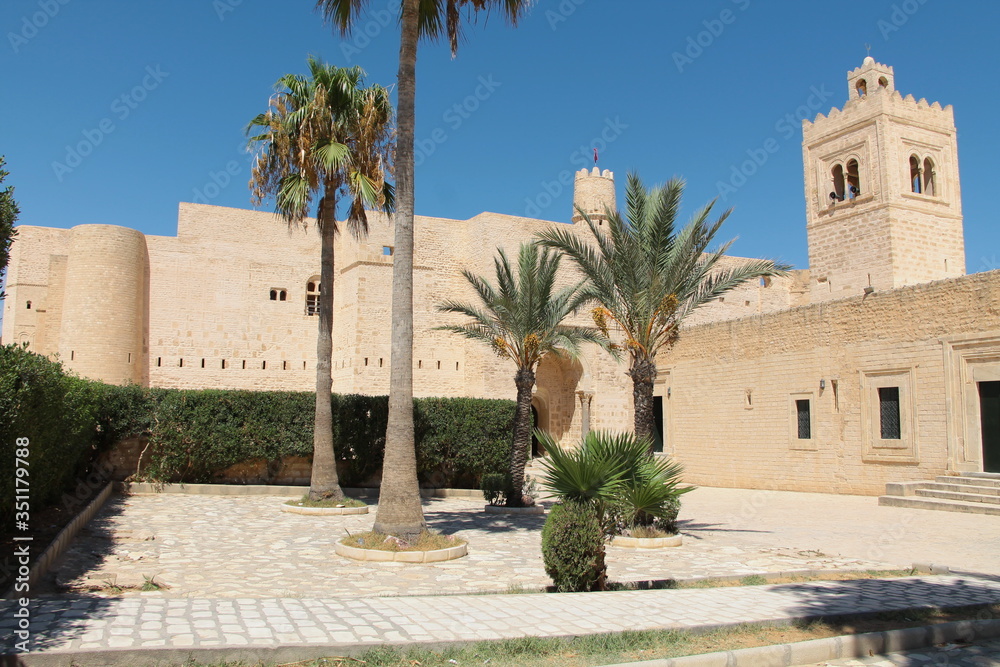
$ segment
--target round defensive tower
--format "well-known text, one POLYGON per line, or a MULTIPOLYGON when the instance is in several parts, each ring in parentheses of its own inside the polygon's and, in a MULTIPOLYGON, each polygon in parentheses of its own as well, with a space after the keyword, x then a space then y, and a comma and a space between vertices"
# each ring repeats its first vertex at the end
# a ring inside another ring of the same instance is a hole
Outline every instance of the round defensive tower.
POLYGON ((584 168, 576 172, 574 187, 574 206, 572 216, 572 223, 582 222, 584 218, 580 211, 584 212, 595 222, 602 223, 607 220, 606 209, 616 210, 616 199, 614 177, 613 172, 606 170, 602 172, 595 166, 591 172, 584 168))
POLYGON ((72 227, 68 254, 59 351, 60 359, 66 368, 84 377, 115 384, 137 383, 146 384, 148 373, 146 335, 148 256, 145 238, 141 232, 117 226, 96 224, 72 227))

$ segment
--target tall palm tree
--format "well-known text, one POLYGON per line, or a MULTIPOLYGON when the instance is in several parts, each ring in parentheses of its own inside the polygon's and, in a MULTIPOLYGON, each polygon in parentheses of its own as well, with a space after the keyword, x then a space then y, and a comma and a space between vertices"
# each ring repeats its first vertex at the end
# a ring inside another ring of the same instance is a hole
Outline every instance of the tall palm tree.
POLYGON ((392 108, 388 90, 380 86, 363 87, 364 72, 359 68, 339 68, 309 58, 309 77, 289 74, 278 80, 268 111, 255 117, 246 127, 250 145, 257 150, 250 183, 255 205, 274 196, 276 212, 291 225, 306 225, 313 200, 319 198, 315 221, 321 236, 320 293, 317 344, 315 413, 313 459, 309 497, 314 500, 344 498, 337 474, 333 443, 331 389, 334 252, 334 240, 339 231, 336 213, 339 198, 345 196, 350 200, 346 224, 356 239, 367 234, 366 205, 391 211, 393 207, 393 187, 385 180, 392 145, 392 108))
POLYGON ((733 263, 721 261, 733 240, 713 250, 708 249, 732 209, 710 222, 714 201, 695 213, 689 223, 680 230, 675 230, 675 222, 681 203, 684 181, 674 178, 663 186, 647 189, 637 174, 627 176, 627 217, 609 209, 607 232, 581 210, 593 240, 581 237, 567 227, 557 226, 539 234, 539 243, 567 254, 586 277, 585 295, 601 304, 593 312, 595 324, 607 336, 611 322, 620 328, 630 360, 629 375, 633 382, 635 436, 652 440, 654 432, 653 387, 657 375, 656 354, 676 343, 682 321, 696 309, 750 280, 786 274, 787 268, 770 260, 754 259, 733 263))
POLYGON ((531 442, 531 401, 537 365, 546 354, 566 354, 576 357, 581 343, 587 341, 605 345, 609 342, 595 330, 561 326, 562 322, 589 298, 579 290, 579 283, 555 292, 555 283, 561 257, 532 243, 525 243, 520 247, 516 277, 504 249, 499 249, 495 262, 496 286, 465 269, 462 274, 475 291, 479 303, 471 304, 449 300, 437 306, 440 311, 464 314, 471 320, 467 323, 437 327, 489 345, 498 356, 513 361, 517 369, 514 377, 517 399, 509 473, 511 484, 507 499, 508 506, 523 505, 524 470, 531 442))
MULTIPOLYGON (((390 369, 390 392, 383 474, 375 530, 405 538, 418 534, 425 527, 420 500, 416 466, 412 405, 413 288, 414 140, 417 43, 421 37, 436 39, 446 34, 451 45, 452 57, 456 56, 461 30, 461 9, 469 9, 473 14, 496 7, 513 26, 531 4, 531 0, 401 0, 401 35, 398 76, 398 132, 395 161, 398 192, 398 207, 395 217, 395 228, 392 299, 392 335, 390 369)), ((367 5, 369 0, 317 0, 316 8, 344 35, 349 34, 357 18, 367 5)))

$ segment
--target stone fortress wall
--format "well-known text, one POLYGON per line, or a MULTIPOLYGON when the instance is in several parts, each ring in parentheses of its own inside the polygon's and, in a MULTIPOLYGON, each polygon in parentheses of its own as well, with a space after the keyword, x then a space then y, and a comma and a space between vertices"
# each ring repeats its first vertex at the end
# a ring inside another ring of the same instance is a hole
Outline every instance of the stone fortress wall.
MULTIPOLYGON (((896 93, 893 69, 869 59, 848 74, 848 103, 803 125, 804 178, 810 269, 744 285, 692 315, 676 348, 662 355, 654 393, 667 451, 687 466, 689 480, 697 484, 877 494, 887 481, 926 479, 946 472, 984 470, 977 385, 1000 379, 1000 272, 965 276, 956 134, 952 110, 896 93), (888 436, 882 414, 887 405, 897 411, 888 436)), ((181 203, 177 237, 155 237, 117 227, 86 225, 67 230, 22 226, 12 253, 2 338, 60 358, 70 369, 88 377, 166 387, 312 390, 316 319, 308 314, 308 285, 318 279, 319 241, 314 229, 291 229, 269 213, 181 203)), ((485 347, 433 328, 450 320, 434 307, 445 299, 473 300, 461 269, 492 277, 496 247, 515 257, 518 246, 555 222, 485 212, 465 221, 416 216, 414 392, 418 396, 514 397, 513 368, 485 347)), ((369 236, 360 243, 343 234, 336 244, 333 390, 371 394, 388 393, 392 225, 387 215, 371 214, 369 236)), ((600 350, 589 349, 577 360, 546 358, 538 368, 534 403, 541 426, 569 445, 588 428, 631 429, 631 384, 626 369, 600 350)), ((577 205, 603 225, 604 209, 615 204, 613 173, 596 169, 577 172, 571 230, 588 235, 577 205)), ((591 325, 589 312, 580 312, 569 323, 591 325)), ((567 265, 564 282, 576 278, 567 265)))
MULTIPOLYGON (((307 313, 308 284, 319 279, 319 241, 314 225, 291 229, 271 213, 181 203, 176 237, 145 236, 133 230, 105 225, 83 225, 67 230, 22 226, 12 259, 3 339, 28 342, 37 352, 58 356, 69 370, 94 379, 176 388, 217 388, 309 391, 315 386, 316 318, 307 313)), ((414 391, 417 396, 465 396, 514 398, 513 368, 484 346, 434 328, 449 320, 461 321, 461 317, 439 313, 435 306, 449 297, 472 301, 474 294, 460 273, 464 268, 492 278, 495 249, 501 246, 514 259, 520 243, 556 223, 484 212, 467 221, 416 217, 414 391)), ((348 234, 339 235, 335 249, 334 392, 386 394, 389 380, 392 222, 386 214, 370 213, 368 237, 359 243, 348 234)), ((630 380, 606 352, 589 346, 580 360, 546 359, 538 370, 536 405, 541 422, 565 442, 574 442, 583 431, 581 400, 590 401, 590 428, 627 428, 632 424, 630 380)), ((697 321, 709 321, 788 308, 794 280, 778 279, 767 285, 747 285, 697 314, 697 321)), ((595 214, 614 202, 613 174, 583 171, 577 175, 578 205, 595 214)), ((590 312, 580 312, 569 323, 591 326, 590 312)), ((567 261, 564 283, 570 283, 572 271, 567 261)), ((589 236, 584 222, 572 227, 589 236)))

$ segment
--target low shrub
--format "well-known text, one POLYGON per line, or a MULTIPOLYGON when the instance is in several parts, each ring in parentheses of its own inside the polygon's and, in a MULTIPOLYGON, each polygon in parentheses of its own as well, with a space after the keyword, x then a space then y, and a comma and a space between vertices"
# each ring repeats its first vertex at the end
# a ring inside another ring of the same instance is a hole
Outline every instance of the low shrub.
POLYGON ((78 479, 84 477, 97 447, 97 411, 89 382, 65 375, 60 364, 30 352, 18 345, 0 346, 0 461, 0 519, 6 530, 15 511, 15 495, 29 496, 28 505, 19 502, 18 511, 29 506, 33 514, 52 504, 78 479))
POLYGON ((594 504, 568 501, 556 505, 551 509, 542 530, 542 553, 545 570, 558 592, 577 592, 603 589, 606 576, 606 568, 604 554, 604 532, 594 504))
POLYGON ((485 499, 487 503, 494 506, 498 506, 506 504, 506 499, 511 491, 511 487, 509 474, 503 473, 487 473, 482 476, 480 485, 485 499))

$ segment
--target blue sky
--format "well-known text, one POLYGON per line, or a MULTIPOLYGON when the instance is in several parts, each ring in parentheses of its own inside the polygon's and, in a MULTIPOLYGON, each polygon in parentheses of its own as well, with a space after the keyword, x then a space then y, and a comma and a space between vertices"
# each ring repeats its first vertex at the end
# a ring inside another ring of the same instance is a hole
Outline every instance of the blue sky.
MULTIPOLYGON (((860 65, 869 43, 874 58, 895 67, 897 90, 954 106, 958 127, 968 271, 998 268, 1000 232, 992 199, 1000 125, 996 120, 1000 3, 923 0, 814 1, 716 0, 693 2, 578 0, 539 0, 516 30, 494 17, 472 26, 454 61, 444 45, 423 45, 418 60, 416 207, 418 214, 465 219, 485 210, 557 220, 570 218, 571 192, 559 177, 589 163, 594 145, 601 147, 600 167, 615 170, 621 192, 626 172, 635 169, 649 184, 680 175, 688 180, 685 216, 714 197, 733 170, 773 137, 780 148, 718 206, 735 208, 723 236, 738 236, 735 254, 777 258, 801 268, 808 266, 798 111, 812 101, 811 117, 847 99, 846 72, 860 65)), ((195 201, 251 209, 243 127, 266 106, 275 81, 283 74, 304 72, 309 53, 337 65, 362 65, 370 81, 393 86, 398 56, 397 0, 373 0, 354 37, 344 41, 322 22, 311 0, 179 0, 155 3, 111 0, 6 0, 0 8, 2 89, 0 153, 6 154, 23 224, 63 227, 86 223, 118 224, 151 234, 174 235, 178 202, 195 201)))

